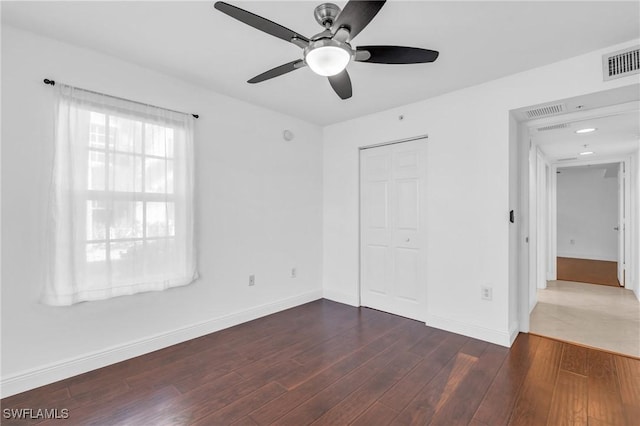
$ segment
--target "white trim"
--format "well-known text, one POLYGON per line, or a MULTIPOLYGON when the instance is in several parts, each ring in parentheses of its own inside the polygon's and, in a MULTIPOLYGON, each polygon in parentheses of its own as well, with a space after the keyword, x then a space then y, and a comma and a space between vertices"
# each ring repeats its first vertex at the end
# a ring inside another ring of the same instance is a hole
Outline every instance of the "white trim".
POLYGON ((548 190, 549 203, 548 206, 549 229, 548 240, 549 256, 547 260, 549 264, 549 274, 547 278, 549 280, 557 280, 557 257, 559 256, 557 250, 558 245, 557 240, 557 164, 551 164, 550 179, 548 190))
POLYGON ((166 332, 143 338, 124 344, 110 347, 105 349, 45 365, 5 377, 0 381, 1 397, 3 398, 61 380, 138 356, 211 333, 322 298, 322 290, 315 290, 306 293, 258 306, 166 332))
POLYGON ((569 258, 582 259, 594 260, 603 261, 617 262, 619 260, 615 257, 594 253, 565 252, 557 252, 557 257, 569 258))
POLYGON ((514 322, 515 323, 512 323, 509 329, 510 340, 510 344, 509 346, 513 345, 513 344, 515 340, 518 336, 520 331, 520 327, 518 323, 514 322))
MULTIPOLYGON (((427 315, 426 325, 432 327, 459 334, 474 338, 506 347, 510 347, 512 342, 511 337, 512 331, 501 331, 487 328, 464 322, 435 315, 427 315)), ((517 335, 517 331, 514 333, 517 335)))
POLYGON ((528 128, 523 124, 518 122, 516 146, 518 157, 518 175, 519 195, 518 206, 520 213, 516 222, 519 239, 516 249, 518 250, 519 285, 518 292, 519 297, 518 310, 518 316, 521 332, 529 332, 530 324, 530 313, 537 301, 534 294, 532 295, 530 291, 530 279, 529 275, 530 261, 529 227, 530 215, 530 160, 531 142, 528 128))
POLYGON ((551 172, 551 167, 547 158, 538 145, 536 145, 536 181, 535 186, 536 190, 535 209, 535 235, 533 229, 530 234, 535 236, 536 255, 535 280, 537 289, 547 289, 547 278, 549 274, 548 237, 548 232, 550 227, 548 222, 549 216, 549 176, 551 172))
POLYGON ((385 142, 374 144, 361 146, 358 148, 360 151, 368 149, 391 145, 419 140, 424 139, 428 139, 428 134, 425 134, 412 137, 401 139, 385 142))
POLYGON ((360 307, 359 295, 355 296, 354 295, 332 290, 326 289, 322 289, 322 297, 329 300, 340 303, 356 307, 360 307))

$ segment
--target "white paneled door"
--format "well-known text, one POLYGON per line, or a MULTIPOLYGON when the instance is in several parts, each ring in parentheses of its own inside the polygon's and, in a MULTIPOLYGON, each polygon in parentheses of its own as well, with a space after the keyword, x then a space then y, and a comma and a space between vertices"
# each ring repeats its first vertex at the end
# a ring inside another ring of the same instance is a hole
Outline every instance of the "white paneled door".
POLYGON ((426 270, 424 225, 426 158, 426 139, 363 149, 360 153, 360 188, 361 208, 360 212, 361 242, 360 252, 361 262, 361 305, 422 321, 426 318, 425 307, 426 270))

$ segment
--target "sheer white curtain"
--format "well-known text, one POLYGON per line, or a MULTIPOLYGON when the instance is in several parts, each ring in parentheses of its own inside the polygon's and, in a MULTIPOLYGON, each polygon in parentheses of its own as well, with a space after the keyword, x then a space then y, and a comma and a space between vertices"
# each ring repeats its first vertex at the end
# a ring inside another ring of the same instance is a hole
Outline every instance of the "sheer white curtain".
POLYGON ((45 304, 64 305, 185 285, 197 278, 193 210, 193 118, 188 115, 58 84, 56 90, 55 154, 53 165, 47 244, 48 267, 42 299, 45 304))

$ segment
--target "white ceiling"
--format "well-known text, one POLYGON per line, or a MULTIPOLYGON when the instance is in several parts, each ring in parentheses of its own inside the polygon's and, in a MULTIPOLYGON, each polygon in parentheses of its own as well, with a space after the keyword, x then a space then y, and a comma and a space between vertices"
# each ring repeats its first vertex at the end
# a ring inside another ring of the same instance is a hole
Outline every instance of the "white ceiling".
MULTIPOLYGON (((268 69, 301 57, 301 49, 247 26, 215 10, 212 2, 14 2, 2 1, 2 23, 99 51, 172 75, 219 92, 323 125, 410 103, 640 37, 640 1, 586 1, 549 2, 531 1, 486 2, 389 1, 368 27, 354 40, 354 45, 378 44, 403 45, 434 49, 442 53, 434 64, 406 65, 386 65, 351 63, 348 68, 353 82, 353 98, 343 101, 336 96, 325 79, 305 68, 257 85, 247 85, 246 80, 268 69)), ((310 37, 322 29, 313 19, 313 8, 322 1, 255 2, 229 2, 310 37)), ((343 7, 346 1, 337 1, 343 7)))
POLYGON ((589 173, 596 173, 605 178, 617 178, 618 174, 618 171, 620 167, 620 162, 610 163, 587 165, 557 168, 557 172, 560 173, 568 174, 589 173))
POLYGON ((618 159, 640 149, 640 83, 555 101, 546 104, 524 107, 513 111, 515 117, 529 129, 529 136, 534 145, 538 146, 549 160, 561 164, 565 161, 597 163, 610 159, 618 159), (527 110, 561 104, 563 113, 548 115, 542 118, 527 120, 527 110), (574 132, 586 128, 596 128, 596 132, 579 134, 574 132), (593 151, 592 155, 578 155, 586 151, 593 151))
POLYGON ((640 116, 638 110, 614 115, 569 122, 568 128, 538 132, 533 135, 532 139, 541 149, 550 160, 554 160, 570 158, 576 158, 580 160, 592 160, 627 154, 638 149, 640 138, 640 116), (595 132, 576 135, 575 131, 583 128, 597 128, 595 132), (580 156, 579 152, 592 151, 594 155, 580 156))

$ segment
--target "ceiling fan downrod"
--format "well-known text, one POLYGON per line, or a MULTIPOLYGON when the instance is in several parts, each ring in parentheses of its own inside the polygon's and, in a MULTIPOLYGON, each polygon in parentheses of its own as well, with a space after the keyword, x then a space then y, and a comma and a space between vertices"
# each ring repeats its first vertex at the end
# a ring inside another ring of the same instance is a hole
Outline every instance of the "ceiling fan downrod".
POLYGON ((338 6, 332 3, 323 3, 316 7, 314 11, 314 16, 317 22, 322 26, 327 29, 331 28, 336 18, 342 10, 338 6))

